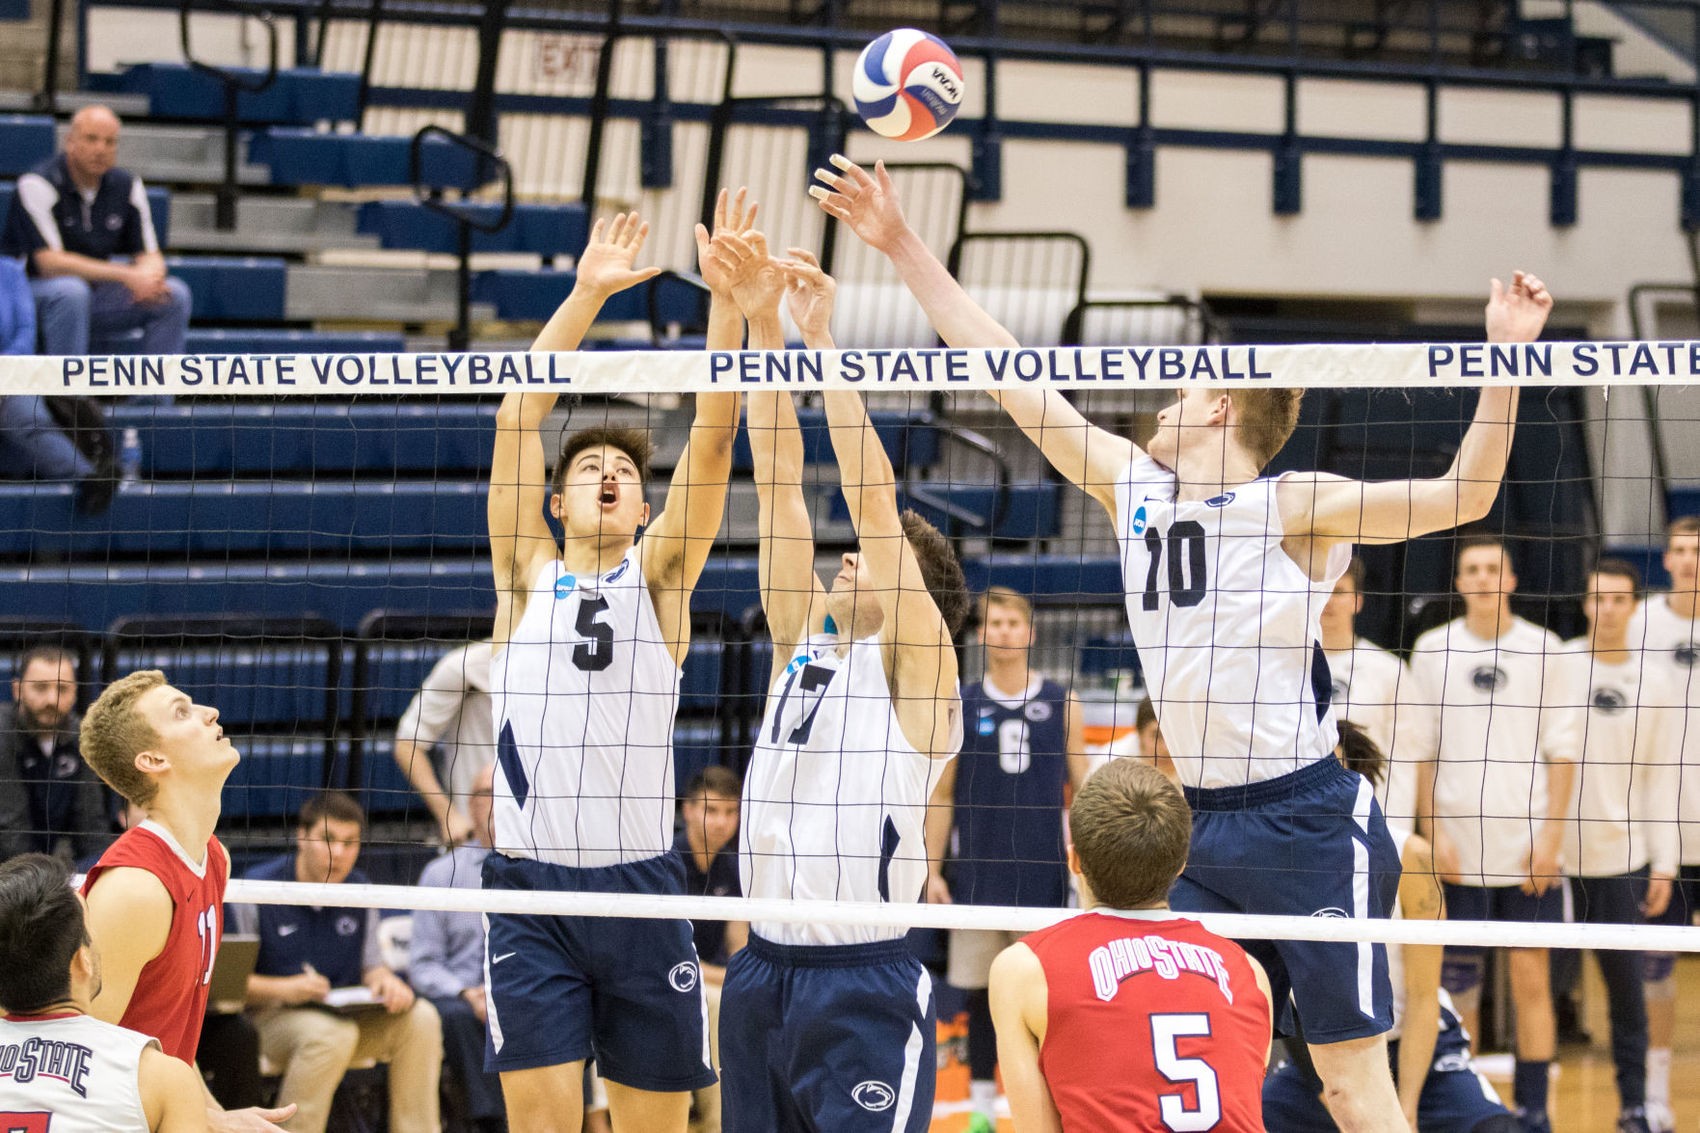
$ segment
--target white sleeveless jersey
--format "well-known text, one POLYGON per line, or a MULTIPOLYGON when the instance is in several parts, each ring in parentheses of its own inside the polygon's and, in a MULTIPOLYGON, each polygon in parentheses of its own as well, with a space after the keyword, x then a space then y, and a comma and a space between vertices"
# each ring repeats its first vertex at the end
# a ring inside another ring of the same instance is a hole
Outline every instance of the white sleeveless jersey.
POLYGON ((575 577, 558 561, 549 562, 535 576, 524 612, 510 640, 492 659, 491 695, 497 738, 494 813, 495 849, 507 855, 582 869, 645 860, 671 850, 675 794, 672 741, 682 673, 665 644, 635 546, 614 569, 600 577, 575 577))
POLYGON ((1643 647, 1654 668, 1664 670, 1684 708, 1679 724, 1680 784, 1678 791, 1680 862, 1685 865, 1700 865, 1700 620, 1690 619, 1672 609, 1667 595, 1659 594, 1644 602, 1629 630, 1630 645, 1643 647))
MULTIPOLYGON (((800 648, 769 696, 744 786, 740 864, 743 892, 753 898, 914 903, 923 897, 928 865, 924 829, 927 802, 944 763, 914 748, 904 736, 896 714, 877 637, 856 641, 841 655, 839 638, 818 634, 800 648)), ((870 943, 903 938, 904 929, 757 922, 751 926, 761 938, 785 945, 836 945, 870 943)), ((961 747, 960 730, 952 738, 951 756, 961 747)))
POLYGON ((1275 499, 1276 480, 1260 479, 1239 485, 1207 501, 1176 502, 1176 476, 1143 454, 1134 459, 1117 491, 1116 525, 1130 625, 1149 691, 1180 778, 1187 786, 1209 788, 1241 786, 1282 776, 1331 756, 1338 737, 1328 704, 1330 686, 1320 644, 1320 611, 1351 554, 1346 544, 1331 552, 1325 578, 1312 581, 1282 548, 1283 530, 1275 499))
POLYGON ((1386 772, 1375 792, 1390 828, 1414 830, 1418 764, 1408 753, 1402 754, 1398 743, 1401 696, 1411 695, 1409 674, 1400 658, 1364 639, 1357 639, 1350 650, 1325 653, 1331 677, 1331 705, 1337 720, 1346 720, 1361 726, 1387 759, 1386 772))
POLYGON ((143 1050, 159 1043, 147 1036, 75 1012, 60 1015, 0 1018, 0 1129, 50 1130, 54 1133, 147 1133, 149 1126, 140 1097, 139 1066, 143 1050))

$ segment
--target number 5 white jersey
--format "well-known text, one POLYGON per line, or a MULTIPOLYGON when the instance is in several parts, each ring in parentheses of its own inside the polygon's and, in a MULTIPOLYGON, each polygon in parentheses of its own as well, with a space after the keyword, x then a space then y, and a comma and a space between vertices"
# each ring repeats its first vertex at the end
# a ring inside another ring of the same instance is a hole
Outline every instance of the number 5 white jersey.
MULTIPOLYGON (((744 786, 740 865, 744 895, 756 898, 914 903, 922 897, 928 868, 924 833, 925 809, 943 763, 916 750, 903 735, 894 707, 878 638, 858 639, 841 656, 837 637, 819 634, 799 649, 769 696, 744 786)), ((758 923, 751 926, 762 939, 785 945, 863 944, 902 938, 904 928, 758 923)), ((952 756, 961 747, 960 731, 952 737, 952 756)))
POLYGON ((491 694, 497 737, 494 813, 495 850, 505 854, 581 869, 645 860, 670 850, 675 793, 672 742, 682 672, 666 646, 635 546, 614 569, 601 576, 574 577, 557 559, 538 569, 521 619, 508 644, 492 657, 491 694))
POLYGON ((1325 579, 1312 581, 1282 547, 1283 529, 1275 497, 1277 480, 1259 478, 1204 501, 1176 502, 1176 476, 1142 453, 1116 488, 1116 526, 1130 625, 1147 686, 1179 776, 1188 787, 1222 788, 1274 779, 1331 756, 1338 736, 1329 706, 1330 679, 1320 645, 1320 610, 1350 558, 1350 546, 1339 546, 1330 556, 1325 579))

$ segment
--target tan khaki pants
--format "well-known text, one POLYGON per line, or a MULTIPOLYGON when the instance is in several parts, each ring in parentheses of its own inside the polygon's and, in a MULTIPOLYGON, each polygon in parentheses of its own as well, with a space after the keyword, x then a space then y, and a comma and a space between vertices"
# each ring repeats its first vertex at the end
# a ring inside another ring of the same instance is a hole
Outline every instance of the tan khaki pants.
POLYGON ((441 1133, 438 1090, 443 1054, 440 1019, 432 1003, 420 996, 408 1012, 392 1015, 379 1009, 344 1015, 309 1007, 268 1009, 255 1016, 263 1059, 283 1071, 277 1105, 295 1104, 299 1109, 284 1127, 297 1133, 323 1133, 334 1094, 346 1071, 357 1062, 381 1062, 389 1065, 390 1133, 441 1133))

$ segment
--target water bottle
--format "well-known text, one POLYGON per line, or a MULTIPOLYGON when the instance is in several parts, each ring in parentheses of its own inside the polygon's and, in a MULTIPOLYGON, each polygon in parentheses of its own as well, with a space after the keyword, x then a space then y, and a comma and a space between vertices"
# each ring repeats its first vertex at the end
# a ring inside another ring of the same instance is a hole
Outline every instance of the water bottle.
POLYGON ((142 463, 142 448, 138 428, 129 427, 122 430, 118 462, 120 479, 123 483, 134 483, 140 479, 142 463))

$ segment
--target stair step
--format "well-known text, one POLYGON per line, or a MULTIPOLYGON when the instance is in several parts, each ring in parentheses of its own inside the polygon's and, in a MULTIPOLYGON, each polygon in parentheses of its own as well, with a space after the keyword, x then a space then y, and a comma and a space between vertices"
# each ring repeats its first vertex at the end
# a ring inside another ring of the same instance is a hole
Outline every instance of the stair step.
MULTIPOLYGON (((419 323, 451 321, 457 316, 456 279, 454 271, 430 270, 394 270, 294 264, 288 271, 285 317, 290 320, 348 319, 355 316, 363 321, 419 323)), ((471 310, 473 320, 486 321, 494 317, 493 307, 474 303, 471 310)))

